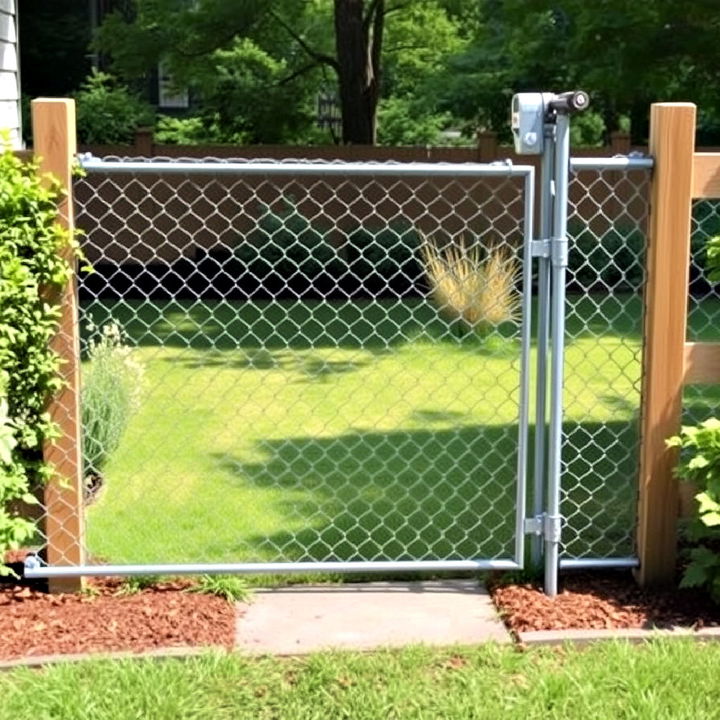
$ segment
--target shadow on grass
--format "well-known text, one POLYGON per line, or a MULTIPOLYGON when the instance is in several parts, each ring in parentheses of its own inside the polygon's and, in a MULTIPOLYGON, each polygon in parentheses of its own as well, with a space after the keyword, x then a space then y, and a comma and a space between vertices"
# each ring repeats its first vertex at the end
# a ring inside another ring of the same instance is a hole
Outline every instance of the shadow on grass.
MULTIPOLYGON (((286 518, 288 529, 271 534, 239 538, 236 546, 225 549, 229 555, 246 556, 249 550, 260 557, 282 560, 356 560, 504 558, 513 556, 516 495, 517 426, 469 426, 450 429, 351 433, 331 438, 296 437, 259 443, 268 460, 248 463, 237 457, 220 454, 214 457, 228 476, 241 486, 281 490, 280 499, 273 502, 273 512, 286 518)), ((563 515, 569 520, 564 532, 565 552, 570 555, 614 555, 631 553, 635 511, 636 435, 633 422, 566 424, 565 430, 563 515)))

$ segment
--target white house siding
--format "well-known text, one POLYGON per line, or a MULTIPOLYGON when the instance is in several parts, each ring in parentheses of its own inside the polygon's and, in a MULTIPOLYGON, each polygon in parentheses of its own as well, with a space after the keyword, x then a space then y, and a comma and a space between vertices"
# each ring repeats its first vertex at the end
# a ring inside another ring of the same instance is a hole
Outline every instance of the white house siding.
POLYGON ((9 130, 13 147, 21 148, 20 84, 19 80, 16 16, 16 9, 15 0, 0 0, 0 128, 9 130))

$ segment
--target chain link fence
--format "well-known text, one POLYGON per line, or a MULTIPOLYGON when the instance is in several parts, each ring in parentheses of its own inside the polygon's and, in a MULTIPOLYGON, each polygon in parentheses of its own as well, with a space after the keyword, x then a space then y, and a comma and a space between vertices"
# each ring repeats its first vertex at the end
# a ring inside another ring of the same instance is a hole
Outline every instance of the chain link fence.
MULTIPOLYGON (((90 561, 119 563, 496 558, 512 557, 515 539, 520 372, 520 278, 525 202, 521 177, 369 177, 143 174, 90 174, 74 183, 77 223, 84 231, 83 249, 95 271, 80 276, 80 304, 87 539, 90 561), (472 304, 442 287, 441 278, 490 271, 491 259, 506 274, 480 311, 461 312, 472 304), (432 272, 432 257, 444 264, 442 273, 432 272)), ((636 499, 645 237, 649 172, 579 171, 571 181, 563 474, 563 554, 567 557, 615 557, 632 555, 636 499)))
MULTIPOLYGON (((720 201, 705 199, 693 202, 692 217, 690 278, 690 289, 687 338, 689 342, 717 342, 720 323, 720 286, 708 280, 705 267, 707 242, 712 238, 720 235, 720 201)), ((684 421, 689 424, 700 422, 712 416, 717 416, 720 411, 720 392, 716 384, 694 384, 685 386, 683 403, 684 421)))
POLYGON ((518 435, 520 262, 523 244, 524 184, 508 170, 503 177, 338 177, 279 175, 92 174, 76 182, 77 224, 86 231, 82 246, 96 272, 83 277, 80 289, 86 426, 95 412, 99 434, 106 433, 103 398, 89 403, 88 380, 95 376, 99 353, 113 357, 113 388, 127 381, 126 412, 117 419, 116 442, 86 437, 84 446, 110 450, 86 467, 96 492, 87 513, 89 554, 115 563, 493 558, 513 556, 515 532, 518 435), (493 296, 457 298, 457 279, 481 271, 495 283, 493 296))
POLYGON ((563 440, 562 514, 566 522, 563 534, 563 553, 570 557, 628 557, 634 554, 634 543, 639 453, 639 423, 646 237, 650 171, 584 170, 573 174, 570 186, 570 208, 568 224, 570 239, 568 283, 565 372, 565 414, 563 440))

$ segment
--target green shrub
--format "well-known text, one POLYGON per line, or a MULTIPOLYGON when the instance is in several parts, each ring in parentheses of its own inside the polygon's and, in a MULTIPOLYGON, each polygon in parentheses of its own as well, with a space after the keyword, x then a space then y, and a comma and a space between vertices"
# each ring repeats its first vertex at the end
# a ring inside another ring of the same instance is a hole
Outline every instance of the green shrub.
POLYGON ((253 275, 261 280, 274 272, 285 280, 299 273, 311 280, 323 271, 335 276, 342 272, 343 265, 340 260, 337 251, 328 240, 324 231, 316 227, 299 212, 291 198, 284 199, 282 210, 276 211, 267 205, 260 206, 261 215, 255 228, 245 237, 240 240, 234 251, 235 255, 253 275))
POLYGON ((84 478, 100 475, 109 457, 118 447, 131 415, 139 407, 142 391, 143 368, 133 356, 131 349, 124 344, 121 330, 115 323, 109 323, 100 329, 89 342, 87 361, 82 373, 81 409, 83 433, 84 478))
POLYGON ((128 144, 133 142, 136 128, 153 123, 153 114, 151 108, 133 95, 127 87, 116 83, 113 77, 105 73, 94 71, 86 80, 81 89, 75 96, 77 108, 77 130, 80 141, 86 143, 108 144, 123 143, 128 144))
POLYGON ((691 561, 686 570, 680 587, 706 586, 716 602, 720 602, 720 555, 708 545, 717 547, 717 542, 720 538, 720 420, 711 418, 695 426, 684 426, 679 435, 671 438, 667 442, 668 447, 681 447, 681 458, 676 470, 676 475, 683 480, 695 483, 699 492, 694 496, 698 502, 698 521, 689 528, 691 540, 701 543, 690 551, 691 561))
POLYGON ((61 255, 69 248, 77 254, 77 246, 71 234, 56 223, 57 203, 62 194, 60 186, 42 187, 36 164, 20 162, 8 148, 0 156, 0 323, 0 574, 7 572, 2 565, 5 551, 18 547, 34 534, 34 524, 18 515, 17 501, 34 502, 33 491, 52 476, 52 469, 42 461, 42 443, 56 436, 57 430, 46 411, 48 400, 63 384, 58 375, 59 359, 50 348, 50 342, 56 332, 60 311, 48 298, 55 297, 72 275, 72 267, 61 255))
POLYGON ((707 244, 707 253, 705 267, 706 267, 708 280, 712 282, 720 282, 720 234, 710 239, 707 244))
POLYGON ((423 267, 419 255, 422 239, 419 233, 408 221, 398 220, 377 228, 367 227, 360 228, 349 235, 345 249, 349 264, 354 275, 362 280, 374 275, 387 279, 400 273, 411 279, 416 279, 423 274, 423 267))
POLYGON ((212 128, 208 128, 202 118, 194 116, 181 118, 164 115, 159 115, 157 120, 154 133, 154 141, 160 144, 185 145, 197 145, 220 141, 215 135, 212 128))
POLYGON ((638 291, 642 286, 644 278, 645 237, 639 229, 614 227, 599 238, 591 231, 570 228, 570 247, 568 261, 568 268, 571 276, 582 289, 608 289, 614 291, 625 290, 638 291))

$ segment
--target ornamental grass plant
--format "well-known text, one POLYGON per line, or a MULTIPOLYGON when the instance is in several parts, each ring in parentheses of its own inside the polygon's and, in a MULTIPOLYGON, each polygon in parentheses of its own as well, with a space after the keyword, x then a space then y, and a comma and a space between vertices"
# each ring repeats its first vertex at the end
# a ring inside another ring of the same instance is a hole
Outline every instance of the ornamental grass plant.
POLYGON ((460 243, 443 248, 425 238, 421 251, 433 296, 442 313, 458 321, 463 331, 472 330, 484 335, 503 323, 515 321, 519 318, 519 298, 515 285, 519 270, 518 262, 507 248, 496 247, 486 251, 477 243, 470 245, 463 238, 460 243))
POLYGON ((81 400, 83 433, 84 473, 86 479, 99 476, 110 455, 118 448, 131 416, 140 406, 144 376, 143 367, 133 355, 132 348, 126 345, 121 329, 116 323, 111 322, 98 329, 93 339, 89 341, 87 363, 83 368, 81 400))

